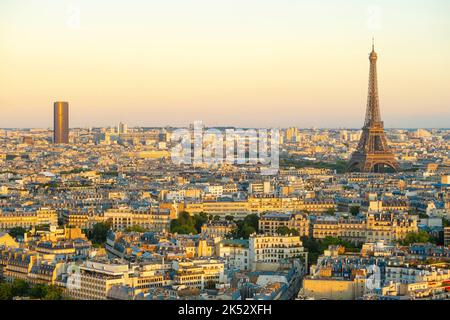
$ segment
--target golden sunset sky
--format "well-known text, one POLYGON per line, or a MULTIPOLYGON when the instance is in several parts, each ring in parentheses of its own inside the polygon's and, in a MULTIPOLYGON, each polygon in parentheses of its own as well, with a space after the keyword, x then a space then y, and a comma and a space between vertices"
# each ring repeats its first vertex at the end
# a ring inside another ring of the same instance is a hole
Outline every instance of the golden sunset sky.
POLYGON ((364 117, 372 36, 375 36, 375 48, 378 54, 378 73, 381 113, 386 127, 450 127, 450 0, 377 1, 354 0, 330 1, 274 0, 132 0, 125 1, 87 0, 1 0, 0 8, 0 127, 50 127, 52 123, 52 107, 55 100, 69 101, 71 127, 103 126, 114 125, 121 121, 133 126, 186 125, 200 119, 207 125, 328 127, 362 127, 364 117))

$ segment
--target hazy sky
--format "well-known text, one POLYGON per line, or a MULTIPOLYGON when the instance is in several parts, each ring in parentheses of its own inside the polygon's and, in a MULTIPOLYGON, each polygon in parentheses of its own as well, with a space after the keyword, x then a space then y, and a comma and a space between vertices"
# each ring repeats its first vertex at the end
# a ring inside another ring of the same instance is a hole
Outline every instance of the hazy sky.
POLYGON ((364 119, 369 65, 368 56, 373 34, 378 55, 378 66, 381 112, 386 127, 450 127, 450 0, 371 1, 351 0, 332 1, 280 0, 39 0, 0 0, 0 127, 50 127, 52 123, 52 105, 55 100, 70 101, 70 127, 115 125, 120 121, 133 125, 187 125, 195 120, 202 120, 206 125, 332 127, 361 127, 364 119))

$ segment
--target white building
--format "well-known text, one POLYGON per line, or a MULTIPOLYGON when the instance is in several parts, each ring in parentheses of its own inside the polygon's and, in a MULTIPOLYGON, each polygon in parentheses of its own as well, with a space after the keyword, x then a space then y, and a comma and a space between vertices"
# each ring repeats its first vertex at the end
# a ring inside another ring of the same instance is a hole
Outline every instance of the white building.
POLYGON ((280 260, 304 257, 306 254, 299 236, 287 235, 264 235, 252 234, 249 239, 249 246, 250 268, 252 271, 264 266, 264 263, 269 269, 271 264, 273 268, 282 261, 280 260))

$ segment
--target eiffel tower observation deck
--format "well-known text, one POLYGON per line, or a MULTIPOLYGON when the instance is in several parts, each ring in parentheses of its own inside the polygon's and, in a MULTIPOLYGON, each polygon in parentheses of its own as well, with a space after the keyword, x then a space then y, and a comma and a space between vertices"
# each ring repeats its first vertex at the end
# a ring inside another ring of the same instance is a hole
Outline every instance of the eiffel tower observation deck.
POLYGON ((386 136, 384 130, 384 125, 381 120, 378 91, 377 76, 377 68, 376 64, 378 57, 374 49, 374 45, 372 42, 372 50, 369 56, 370 65, 368 93, 366 112, 364 125, 362 129, 362 134, 356 150, 352 155, 348 164, 348 171, 353 172, 375 172, 379 173, 386 172, 394 172, 399 170, 399 165, 388 145, 386 136))

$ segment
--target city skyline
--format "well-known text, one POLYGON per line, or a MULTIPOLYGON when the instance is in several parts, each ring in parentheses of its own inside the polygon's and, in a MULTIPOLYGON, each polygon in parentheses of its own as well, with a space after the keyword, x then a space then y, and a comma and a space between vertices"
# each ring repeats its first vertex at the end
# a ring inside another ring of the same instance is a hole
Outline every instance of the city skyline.
POLYGON ((187 5, 175 0, 169 1, 165 4, 133 0, 126 8, 117 3, 61 2, 42 1, 25 5, 19 2, 5 1, 0 4, 0 34, 1 44, 0 103, 3 113, 0 124, 4 128, 51 128, 51 102, 65 99, 71 103, 71 123, 73 127, 93 127, 113 125, 122 121, 132 126, 185 126, 199 119, 211 126, 361 128, 366 96, 367 66, 366 61, 373 35, 381 58, 379 62, 381 103, 386 128, 446 127, 450 116, 450 95, 445 84, 450 82, 450 45, 446 40, 450 33, 449 2, 436 0, 426 4, 419 1, 390 3, 386 1, 334 3, 330 0, 317 5, 309 1, 275 3, 271 1, 241 3, 236 1, 210 3, 196 0, 187 5), (16 110, 24 110, 24 115, 18 115, 16 110))
POLYGON ((403 306, 403 316, 427 302, 450 301, 450 41, 450 0, 127 0, 1 0, 0 11, 0 303, 20 311, 44 306, 42 315, 64 317, 50 302, 88 305, 100 301, 112 302, 96 310, 117 314, 120 308, 129 319, 138 304, 155 305, 163 314, 199 318, 291 315, 311 303, 314 315, 326 317, 341 309, 317 306, 329 300, 351 309, 373 307, 403 306), (30 302, 33 308, 20 308, 30 302))

